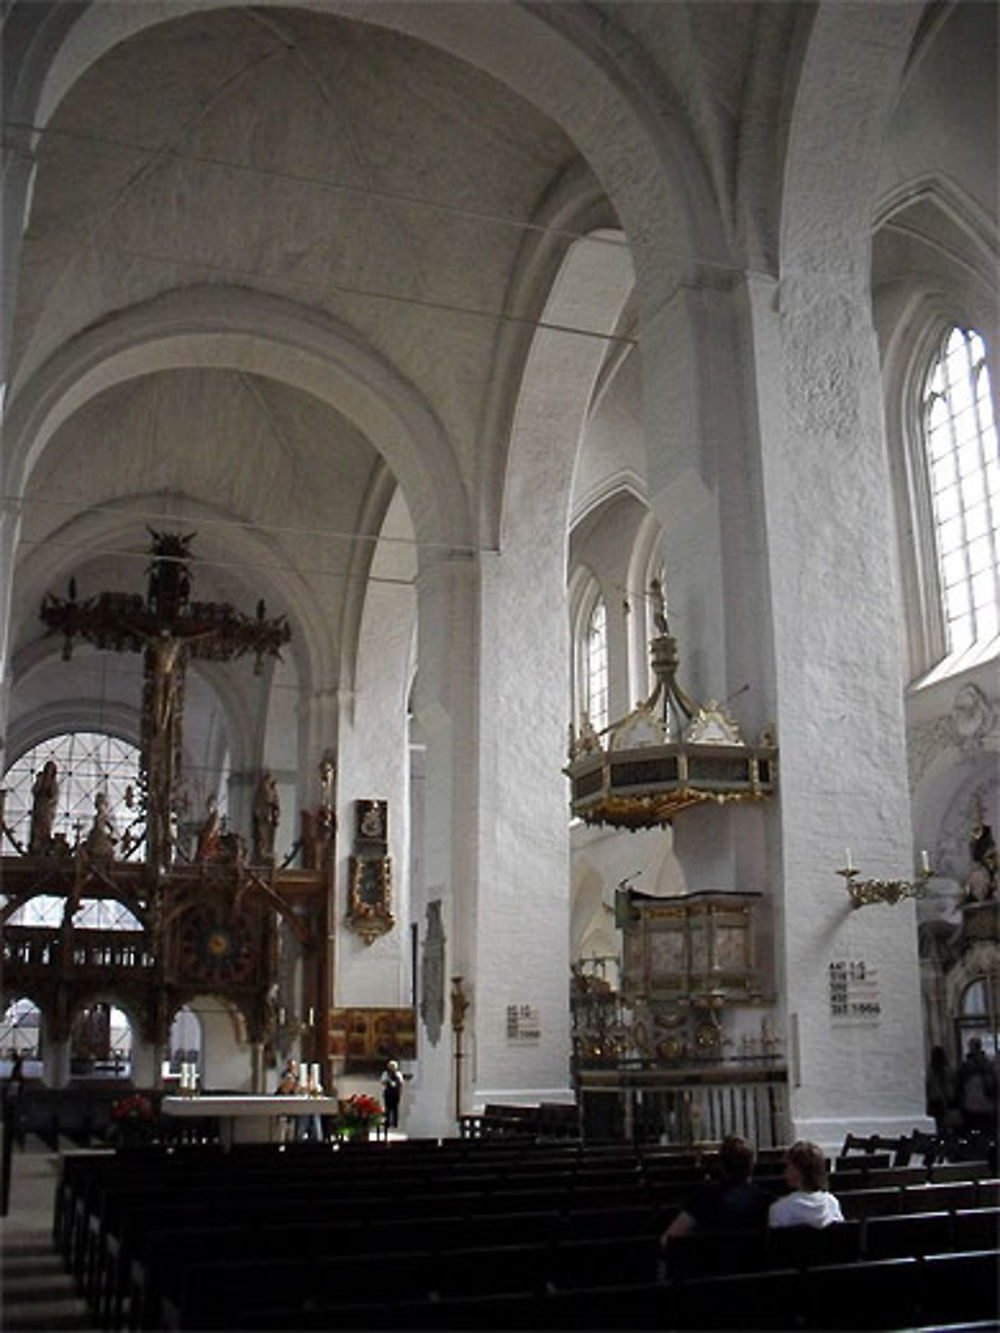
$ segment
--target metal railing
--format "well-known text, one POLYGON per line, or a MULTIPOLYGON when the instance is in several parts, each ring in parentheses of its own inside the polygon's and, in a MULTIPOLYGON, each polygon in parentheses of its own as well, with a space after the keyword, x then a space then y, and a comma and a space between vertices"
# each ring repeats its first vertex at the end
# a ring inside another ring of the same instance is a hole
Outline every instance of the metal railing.
POLYGON ((718 1141, 730 1134, 740 1134, 759 1149, 784 1146, 789 1140, 787 1070, 778 1066, 761 1068, 724 1065, 665 1069, 620 1065, 577 1070, 578 1096, 584 1138, 690 1145, 718 1141))

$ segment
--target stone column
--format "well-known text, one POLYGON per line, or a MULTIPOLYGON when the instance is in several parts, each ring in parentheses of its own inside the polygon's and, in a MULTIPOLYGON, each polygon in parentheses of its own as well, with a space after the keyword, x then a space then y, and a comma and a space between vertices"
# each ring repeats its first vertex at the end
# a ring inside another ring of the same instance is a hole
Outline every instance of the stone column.
POLYGON ((878 360, 865 272, 846 249, 843 271, 829 255, 829 271, 799 272, 778 286, 760 278, 749 284, 766 508, 765 537, 772 610, 780 769, 780 834, 770 862, 780 889, 779 929, 792 1085, 793 1132, 832 1146, 848 1131, 896 1134, 924 1124, 920 984, 913 902, 850 909, 843 880, 836 875, 848 848, 865 876, 913 878, 914 866, 906 760, 899 604, 892 560, 894 541, 878 360), (876 1008, 842 1015, 833 1010, 830 969, 844 963, 864 968, 869 983, 849 1000, 876 1008))
POLYGON ((70 1038, 46 1040, 43 1035, 42 1078, 46 1085, 55 1088, 62 1088, 68 1086, 70 1081, 70 1038))
MULTIPOLYGON (((423 867, 427 899, 439 899, 447 945, 445 972, 474 976, 477 908, 476 815, 479 792, 476 759, 475 692, 477 601, 477 567, 473 557, 424 550, 417 583, 418 630, 418 662, 414 704, 416 724, 425 746, 423 867)), ((446 1013, 444 1030, 436 1047, 422 1038, 418 1083, 407 1088, 409 1133, 455 1133, 452 1051, 446 1013)), ((478 998, 474 979, 470 987, 474 1007, 478 998)), ((465 1087, 459 1093, 463 1107, 469 1104, 465 1087)))
MULTIPOLYGON (((547 533, 541 523, 512 535, 502 555, 486 562, 483 577, 483 649, 481 660, 479 875, 475 945, 475 994, 467 1028, 475 1042, 475 1102, 550 1102, 569 1098, 569 830, 568 789, 559 772, 566 762, 569 651, 562 525, 553 516, 547 533), (519 1030, 508 1030, 508 1010, 514 1008, 519 1030)), ((511 510, 527 523, 539 516, 518 502, 511 510)))
MULTIPOLYGON (((668 619, 679 649, 678 683, 698 704, 714 699, 728 708, 749 740, 774 716, 771 648, 761 521, 761 489, 752 398, 745 393, 745 299, 740 289, 679 288, 668 304, 649 317, 642 330, 644 393, 651 501, 663 527, 668 619)), ((673 849, 684 870, 689 890, 764 888, 763 837, 766 817, 759 812, 714 806, 684 812, 673 824, 673 849)))
POLYGON ((132 1052, 131 1056, 132 1072, 132 1080, 136 1087, 149 1088, 159 1088, 162 1084, 162 1070, 163 1048, 158 1042, 150 1042, 142 1039, 133 1026, 132 1033, 132 1052))

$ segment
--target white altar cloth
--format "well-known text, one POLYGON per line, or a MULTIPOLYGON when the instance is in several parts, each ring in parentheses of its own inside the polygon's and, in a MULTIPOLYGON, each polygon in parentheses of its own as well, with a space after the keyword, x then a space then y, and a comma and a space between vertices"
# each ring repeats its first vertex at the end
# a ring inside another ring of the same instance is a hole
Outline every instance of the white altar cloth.
POLYGON ((182 1118, 217 1118, 220 1123, 220 1136, 224 1147, 229 1147, 234 1143, 280 1141, 280 1120, 286 1116, 335 1115, 340 1106, 336 1098, 295 1095, 197 1095, 192 1097, 166 1096, 161 1101, 161 1113, 182 1118))

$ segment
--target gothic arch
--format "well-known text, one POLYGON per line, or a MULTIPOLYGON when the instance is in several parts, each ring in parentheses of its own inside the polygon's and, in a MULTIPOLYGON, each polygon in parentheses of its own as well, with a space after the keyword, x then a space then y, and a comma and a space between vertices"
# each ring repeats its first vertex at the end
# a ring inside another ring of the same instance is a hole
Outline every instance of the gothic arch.
MULTIPOLYGON (((670 239, 674 251, 696 243, 716 259, 725 258, 722 230, 707 168, 677 115, 658 115, 637 74, 641 53, 618 50, 612 58, 598 16, 546 14, 544 7, 470 5, 436 6, 385 5, 360 7, 352 0, 273 0, 269 7, 311 9, 386 27, 428 43, 494 76, 563 127, 606 182, 614 182, 611 193, 626 225, 670 239), (580 98, 580 87, 589 89, 587 99, 580 98)), ((112 47, 153 26, 194 12, 231 7, 232 0, 154 0, 136 6, 85 5, 71 24, 47 17, 14 79, 12 103, 20 121, 44 127, 75 82, 112 47)))
POLYGON ((22 494, 32 470, 60 424, 104 388, 157 370, 190 366, 236 368, 282 381, 316 398, 351 420, 385 458, 403 487, 419 539, 465 547, 470 539, 467 501, 450 444, 418 393, 338 322, 271 295, 216 287, 196 287, 170 292, 120 314, 83 333, 57 352, 16 396, 10 407, 8 450, 11 492, 22 494))
POLYGON ((884 129, 921 16, 921 7, 876 7, 870 11, 867 29, 862 36, 853 8, 825 0, 817 8, 807 39, 793 106, 783 185, 780 259, 783 280, 794 282, 823 269, 823 255, 842 254, 845 244, 853 242, 852 275, 862 287, 867 284, 869 224, 874 212, 877 171, 884 129))

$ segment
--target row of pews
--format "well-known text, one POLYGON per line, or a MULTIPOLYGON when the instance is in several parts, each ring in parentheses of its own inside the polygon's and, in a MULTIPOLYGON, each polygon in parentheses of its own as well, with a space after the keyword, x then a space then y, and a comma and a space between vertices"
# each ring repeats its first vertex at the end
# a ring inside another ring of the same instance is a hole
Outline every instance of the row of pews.
MULTIPOLYGON (((874 1153, 839 1158, 832 1179, 847 1221, 824 1232, 686 1236, 663 1253, 658 1240, 690 1190, 705 1180, 713 1159, 668 1149, 459 1139, 370 1145, 245 1145, 225 1154, 210 1144, 65 1157, 53 1221, 57 1245, 101 1327, 115 1329, 598 1328, 917 1328, 996 1318, 998 1186, 986 1163, 969 1162, 900 1168, 874 1153)), ((781 1193, 780 1153, 764 1153, 756 1179, 781 1193)))

